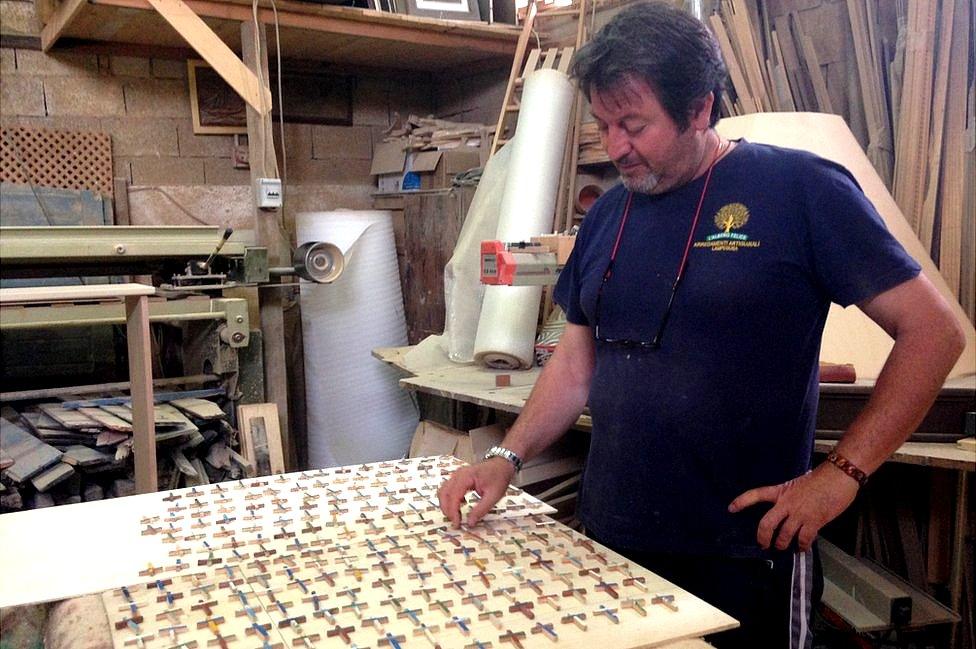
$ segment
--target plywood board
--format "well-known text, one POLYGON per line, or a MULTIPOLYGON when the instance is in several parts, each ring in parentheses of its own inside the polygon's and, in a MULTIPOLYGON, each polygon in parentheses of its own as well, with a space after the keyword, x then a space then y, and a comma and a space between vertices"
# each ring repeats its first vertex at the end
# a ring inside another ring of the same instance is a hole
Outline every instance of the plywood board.
POLYGON ((160 638, 170 643, 196 642, 198 646, 248 647, 268 641, 271 646, 381 646, 503 647, 514 638, 521 647, 606 645, 622 649, 652 645, 732 627, 736 622, 683 590, 536 512, 552 510, 514 490, 502 503, 502 512, 475 528, 449 529, 434 502, 434 491, 446 473, 460 465, 451 458, 424 458, 281 476, 162 494, 140 519, 130 518, 143 540, 166 550, 164 561, 143 566, 142 575, 103 594, 117 649, 160 638))
POLYGON ((23 482, 58 462, 62 456, 61 452, 39 440, 19 426, 4 419, 0 419, 0 447, 5 457, 13 460, 14 464, 5 470, 5 476, 16 482, 23 482))
MULTIPOLYGON (((750 115, 721 120, 717 127, 722 136, 808 151, 843 165, 851 172, 882 217, 887 227, 911 256, 920 263, 926 276, 949 303, 966 336, 966 346, 961 357, 949 374, 949 378, 976 374, 976 331, 889 192, 841 117, 814 113, 776 113, 750 115)), ((876 379, 893 344, 890 337, 856 307, 843 308, 832 304, 825 329, 821 354, 821 361, 853 364, 860 379, 876 379)))
POLYGON ((242 453, 249 463, 256 465, 257 475, 267 475, 284 472, 284 452, 280 433, 277 406, 271 402, 263 404, 249 404, 238 406, 238 425, 241 432, 242 453))
POLYGON ((79 411, 69 410, 66 409, 60 404, 49 403, 51 404, 40 404, 39 408, 45 415, 59 424, 66 429, 71 430, 94 430, 100 428, 99 423, 79 411))
POLYGON ((226 413, 215 403, 204 399, 194 398, 172 400, 170 403, 174 406, 189 415, 198 419, 209 420, 226 417, 226 413))

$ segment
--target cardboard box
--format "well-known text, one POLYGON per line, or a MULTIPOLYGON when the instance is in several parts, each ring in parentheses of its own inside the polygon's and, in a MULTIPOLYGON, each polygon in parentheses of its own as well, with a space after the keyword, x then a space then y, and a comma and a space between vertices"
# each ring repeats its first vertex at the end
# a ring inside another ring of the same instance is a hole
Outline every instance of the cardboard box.
MULTIPOLYGON (((380 193, 391 193, 404 191, 404 178, 406 174, 411 173, 419 177, 419 189, 438 189, 451 187, 453 176, 458 173, 481 166, 479 148, 469 147, 454 149, 416 152, 407 154, 403 147, 403 142, 395 141, 378 144, 375 148, 370 173, 377 177, 377 186, 380 193)), ((406 183, 410 186, 410 178, 406 183)))

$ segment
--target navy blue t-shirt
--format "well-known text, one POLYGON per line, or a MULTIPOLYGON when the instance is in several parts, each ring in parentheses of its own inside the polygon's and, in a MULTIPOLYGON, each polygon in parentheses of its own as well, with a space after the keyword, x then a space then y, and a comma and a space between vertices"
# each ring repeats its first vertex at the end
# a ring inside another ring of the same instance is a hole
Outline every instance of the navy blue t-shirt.
MULTIPOLYGON (((822 333, 831 301, 846 306, 865 300, 916 276, 921 268, 892 236, 851 175, 843 167, 807 153, 742 142, 714 167, 688 261, 659 349, 642 349, 598 341, 589 401, 594 427, 579 501, 580 520, 604 543, 631 550, 745 557, 764 555, 755 540, 757 524, 768 507, 758 506, 732 515, 727 504, 747 489, 791 480, 810 469, 818 393, 818 361, 822 333)), ((574 251, 558 281, 554 296, 572 323, 593 327, 599 316, 601 339, 652 340, 661 322, 705 179, 701 178, 663 195, 635 194, 611 276, 603 290, 597 317, 596 298, 629 193, 620 185, 610 190, 594 205, 581 227, 574 251)))

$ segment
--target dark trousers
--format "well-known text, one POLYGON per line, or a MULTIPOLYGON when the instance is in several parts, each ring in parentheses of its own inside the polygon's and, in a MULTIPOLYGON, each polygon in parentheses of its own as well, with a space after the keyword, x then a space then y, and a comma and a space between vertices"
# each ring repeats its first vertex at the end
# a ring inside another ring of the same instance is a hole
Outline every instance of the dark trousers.
POLYGON ((614 550, 740 621, 740 628, 706 637, 717 649, 808 649, 812 646, 811 613, 819 602, 823 585, 820 563, 815 550, 804 555, 791 552, 776 553, 773 559, 746 559, 719 557, 704 557, 614 550))

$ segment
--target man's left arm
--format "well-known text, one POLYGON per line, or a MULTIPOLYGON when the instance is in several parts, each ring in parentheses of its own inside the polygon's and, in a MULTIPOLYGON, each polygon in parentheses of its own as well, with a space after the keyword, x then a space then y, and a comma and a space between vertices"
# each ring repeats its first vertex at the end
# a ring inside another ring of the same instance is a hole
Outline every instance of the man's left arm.
MULTIPOLYGON (((921 274, 857 305, 895 340, 868 402, 838 443, 835 452, 867 476, 875 471, 916 429, 933 403, 965 345, 965 336, 950 307, 929 280, 921 274)), ((801 552, 809 549, 821 528, 840 514, 854 501, 859 483, 835 464, 824 462, 805 475, 782 484, 756 488, 743 493, 730 504, 729 509, 733 513, 760 502, 772 502, 773 506, 760 522, 756 540, 765 549, 774 544, 777 549, 786 550, 795 536, 801 552)))

